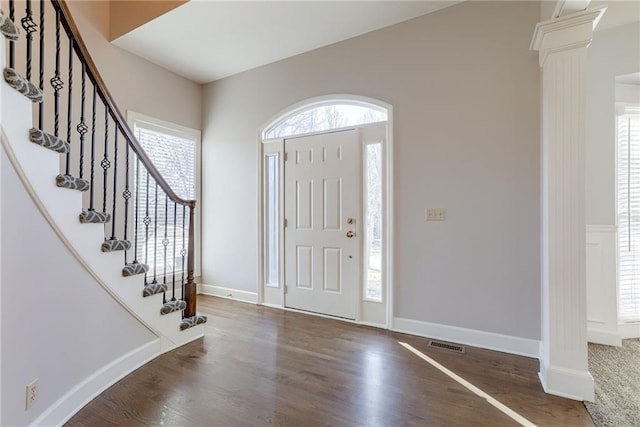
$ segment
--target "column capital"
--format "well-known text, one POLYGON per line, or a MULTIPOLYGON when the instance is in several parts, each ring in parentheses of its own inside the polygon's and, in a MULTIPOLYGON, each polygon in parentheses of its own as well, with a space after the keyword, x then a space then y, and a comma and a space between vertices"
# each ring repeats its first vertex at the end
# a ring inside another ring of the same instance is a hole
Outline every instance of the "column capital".
POLYGON ((592 39, 594 30, 607 8, 605 5, 601 7, 590 9, 553 19, 537 23, 535 28, 534 33, 530 46, 530 50, 539 51, 539 65, 543 66, 549 54, 580 48, 584 48, 588 46, 592 39))

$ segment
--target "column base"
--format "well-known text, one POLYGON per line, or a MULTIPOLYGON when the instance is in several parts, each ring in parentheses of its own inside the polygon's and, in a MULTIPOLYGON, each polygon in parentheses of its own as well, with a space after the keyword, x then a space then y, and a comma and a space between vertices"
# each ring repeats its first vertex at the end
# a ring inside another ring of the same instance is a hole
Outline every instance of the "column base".
POLYGON ((540 368, 539 377, 544 390, 546 393, 562 397, 580 401, 594 401, 595 396, 594 385, 594 379, 588 371, 575 370, 551 365, 547 367, 544 361, 540 358, 540 368))

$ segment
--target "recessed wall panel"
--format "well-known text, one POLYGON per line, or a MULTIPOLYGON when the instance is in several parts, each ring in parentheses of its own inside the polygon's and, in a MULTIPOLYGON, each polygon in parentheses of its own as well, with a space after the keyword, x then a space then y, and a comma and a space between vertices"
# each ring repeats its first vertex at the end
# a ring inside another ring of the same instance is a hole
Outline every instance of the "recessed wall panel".
POLYGON ((323 179, 323 230, 340 230, 342 221, 342 180, 338 178, 323 179))
POLYGON ((329 292, 334 292, 338 293, 341 292, 342 286, 341 264, 342 256, 342 248, 325 247, 323 250, 323 265, 324 271, 323 278, 323 290, 329 292))
POLYGON ((309 230, 312 228, 313 220, 313 211, 312 207, 313 195, 313 180, 300 180, 296 182, 296 228, 299 230, 309 230))
POLYGON ((297 246, 296 255, 296 271, 297 269, 296 287, 311 289, 313 288, 313 248, 310 246, 297 246))

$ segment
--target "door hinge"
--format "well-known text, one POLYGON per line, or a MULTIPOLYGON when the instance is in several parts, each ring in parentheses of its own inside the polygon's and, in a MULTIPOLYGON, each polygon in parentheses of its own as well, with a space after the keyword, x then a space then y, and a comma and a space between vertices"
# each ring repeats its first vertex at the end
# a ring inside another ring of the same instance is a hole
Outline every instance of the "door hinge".
POLYGON ((284 222, 284 227, 286 228, 288 225, 288 221, 285 217, 284 222))
POLYGON ((284 161, 287 161, 288 159, 288 153, 286 152, 284 152, 284 161))
POLYGON ((287 294, 288 292, 288 287, 285 283, 284 288, 284 293, 287 294))

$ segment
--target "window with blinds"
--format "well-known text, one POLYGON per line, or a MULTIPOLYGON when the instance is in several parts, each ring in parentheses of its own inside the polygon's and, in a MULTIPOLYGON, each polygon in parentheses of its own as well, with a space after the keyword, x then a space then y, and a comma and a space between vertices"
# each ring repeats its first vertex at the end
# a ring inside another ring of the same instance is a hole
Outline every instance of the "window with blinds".
POLYGON ((617 119, 617 209, 618 231, 618 276, 619 280, 618 301, 618 313, 620 322, 635 322, 640 321, 640 109, 633 109, 628 107, 620 110, 617 119))
MULTIPOLYGON (((138 227, 137 236, 138 244, 136 254, 137 260, 150 266, 149 274, 151 278, 180 273, 186 268, 184 255, 188 247, 188 231, 189 209, 173 203, 164 193, 148 173, 144 167, 140 166, 140 170, 133 172, 139 175, 138 223, 143 226, 138 227)), ((196 151, 199 138, 174 129, 170 129, 142 121, 137 120, 133 123, 135 135, 150 159, 175 193, 183 199, 191 200, 196 198, 196 151)))

